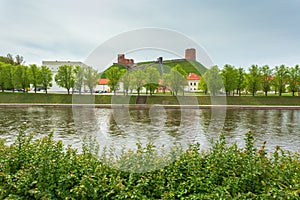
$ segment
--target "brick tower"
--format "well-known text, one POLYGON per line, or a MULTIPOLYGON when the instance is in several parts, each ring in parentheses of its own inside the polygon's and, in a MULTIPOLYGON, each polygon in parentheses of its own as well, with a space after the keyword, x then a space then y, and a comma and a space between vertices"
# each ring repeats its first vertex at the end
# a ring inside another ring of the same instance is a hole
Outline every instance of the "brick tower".
POLYGON ((185 59, 190 60, 196 60, 196 49, 192 48, 188 48, 190 49, 186 49, 185 52, 185 59))

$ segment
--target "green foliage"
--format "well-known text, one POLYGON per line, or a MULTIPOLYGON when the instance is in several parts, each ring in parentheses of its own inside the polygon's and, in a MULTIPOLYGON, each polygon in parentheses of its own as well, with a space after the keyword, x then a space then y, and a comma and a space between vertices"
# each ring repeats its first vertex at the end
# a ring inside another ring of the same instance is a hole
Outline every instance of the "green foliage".
POLYGON ((234 91, 237 87, 238 81, 238 71, 232 66, 228 64, 226 64, 222 70, 221 73, 222 79, 226 93, 227 97, 228 95, 229 97, 231 90, 234 95, 234 91))
POLYGON ((272 69, 270 69, 268 65, 263 65, 265 66, 260 67, 261 75, 261 87, 265 94, 266 97, 267 95, 267 93, 271 90, 272 82, 273 82, 272 77, 272 69))
POLYGON ((90 94, 93 94, 94 89, 98 83, 98 80, 100 76, 97 70, 93 69, 93 68, 89 66, 85 68, 84 75, 84 81, 86 85, 89 89, 90 90, 90 94))
POLYGON ((134 77, 132 85, 133 85, 133 88, 137 90, 138 94, 139 95, 140 95, 140 91, 141 91, 145 83, 145 74, 143 70, 143 69, 138 68, 138 69, 133 70, 133 77, 134 77))
POLYGON ((297 66, 288 69, 288 77, 289 75, 288 82, 290 92, 292 92, 292 96, 296 95, 295 94, 295 92, 299 91, 300 81, 300 70, 298 65, 295 65, 297 66))
POLYGON ((110 79, 109 80, 108 85, 112 91, 113 91, 115 95, 116 93, 116 92, 119 88, 119 81, 120 81, 122 76, 126 73, 126 69, 124 72, 124 70, 119 68, 120 67, 112 67, 105 71, 106 75, 106 78, 110 79))
POLYGON ((47 89, 52 86, 52 72, 49 68, 45 66, 41 66, 40 70, 39 71, 39 84, 41 84, 41 86, 45 89, 46 95, 47 93, 47 89))
POLYGON ((274 83, 275 87, 279 94, 280 97, 284 91, 285 93, 285 88, 288 78, 288 68, 284 65, 280 65, 280 67, 276 66, 274 70, 274 83))
POLYGON ((207 85, 207 87, 211 94, 212 95, 214 96, 218 94, 218 92, 222 89, 223 85, 222 78, 220 74, 220 70, 219 70, 218 66, 213 66, 204 73, 203 78, 205 82, 207 85))
POLYGON ((173 67, 169 73, 164 74, 164 84, 166 84, 171 90, 173 94, 177 96, 178 94, 178 92, 184 92, 184 88, 187 84, 186 77, 187 74, 179 64, 178 64, 174 67, 173 67))
POLYGON ((184 152, 177 148, 170 152, 170 155, 160 156, 154 146, 150 143, 144 147, 137 143, 137 150, 125 152, 118 158, 116 165, 108 166, 110 152, 100 157, 96 157, 99 148, 92 138, 86 138, 80 154, 70 147, 64 146, 61 141, 53 141, 53 133, 40 139, 32 140, 33 135, 25 135, 24 130, 21 130, 15 142, 9 146, 5 145, 4 140, 0 140, 0 199, 299 199, 300 191, 300 155, 296 153, 292 154, 277 147, 274 152, 267 154, 264 143, 258 149, 254 145, 254 138, 252 134, 248 133, 245 138, 245 148, 238 148, 236 144, 230 145, 226 143, 225 135, 222 134, 217 142, 212 142, 211 148, 207 151, 199 151, 199 144, 190 145, 184 152), (162 159, 173 156, 178 157, 164 167, 158 165, 162 159), (136 173, 145 166, 154 167, 154 171, 136 173), (127 171, 116 170, 121 167, 127 171))
POLYGON ((158 87, 159 79, 160 79, 160 75, 159 71, 155 68, 151 66, 149 66, 145 68, 144 71, 146 79, 146 86, 145 86, 148 92, 149 89, 150 93, 151 96, 158 87))
POLYGON ((40 82, 39 77, 40 71, 39 71, 40 69, 36 66, 38 65, 33 64, 29 66, 29 75, 30 81, 33 85, 35 93, 36 93, 39 82, 40 82))
POLYGON ((70 89, 74 87, 74 78, 75 78, 73 66, 69 65, 63 65, 58 68, 58 72, 55 76, 55 80, 58 86, 68 89, 67 90, 68 94, 70 94, 70 89))
POLYGON ((253 65, 249 68, 249 72, 246 76, 246 79, 247 89, 252 95, 253 97, 256 93, 260 88, 260 86, 261 76, 259 68, 257 65, 253 65))

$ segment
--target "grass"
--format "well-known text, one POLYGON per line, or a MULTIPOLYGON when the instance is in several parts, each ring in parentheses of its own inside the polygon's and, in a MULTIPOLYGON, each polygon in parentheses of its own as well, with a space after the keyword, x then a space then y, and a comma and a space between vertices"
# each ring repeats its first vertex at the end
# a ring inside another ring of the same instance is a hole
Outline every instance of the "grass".
MULTIPOLYGON (((6 93, 0 93, 0 103, 21 103, 60 104, 69 104, 76 103, 76 101, 81 104, 85 102, 99 104, 111 104, 113 95, 72 95, 62 94, 24 93, 14 93, 8 92, 6 93)), ((293 106, 300 106, 300 97, 296 96, 295 97, 289 96, 280 96, 282 97, 274 96, 230 96, 226 98, 227 105, 270 105, 293 106)), ((199 105, 210 105, 212 97, 208 96, 201 95, 197 96, 173 96, 169 95, 155 95, 147 97, 147 104, 179 105, 178 104, 194 105, 195 97, 197 100, 199 105)), ((129 104, 135 104, 137 96, 127 96, 119 95, 113 99, 113 103, 118 104, 122 104, 125 102, 129 102, 129 104)), ((224 97, 213 97, 215 101, 223 103, 224 97)))
POLYGON ((224 135, 220 136, 219 140, 212 142, 210 150, 204 152, 199 150, 200 144, 191 145, 186 151, 180 151, 180 148, 175 149, 165 155, 158 154, 159 150, 149 144, 143 147, 137 143, 138 149, 133 151, 124 152, 117 158, 117 162, 109 163, 113 156, 113 149, 101 156, 95 156, 98 151, 97 146, 90 140, 84 144, 82 153, 78 153, 75 149, 63 145, 61 141, 54 141, 52 133, 42 139, 32 140, 32 135, 25 135, 22 129, 15 142, 9 146, 5 145, 5 141, 0 138, 0 199, 299 199, 300 195, 300 153, 293 153, 282 150, 279 146, 272 152, 266 153, 265 144, 258 148, 254 147, 254 139, 252 134, 246 134, 245 141, 245 147, 239 149, 236 144, 230 145, 226 144, 224 135), (173 157, 177 158, 167 165, 139 173, 134 173, 143 168, 145 163, 149 166, 155 167, 166 159, 173 157), (127 167, 122 172, 119 167, 127 167))

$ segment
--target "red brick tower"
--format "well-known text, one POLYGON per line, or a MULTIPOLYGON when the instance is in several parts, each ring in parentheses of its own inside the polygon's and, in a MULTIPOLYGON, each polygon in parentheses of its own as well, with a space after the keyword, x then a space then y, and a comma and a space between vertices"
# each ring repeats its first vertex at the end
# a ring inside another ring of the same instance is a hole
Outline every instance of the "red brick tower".
POLYGON ((190 60, 196 60, 196 49, 192 48, 188 48, 190 49, 186 49, 185 52, 185 59, 190 60))

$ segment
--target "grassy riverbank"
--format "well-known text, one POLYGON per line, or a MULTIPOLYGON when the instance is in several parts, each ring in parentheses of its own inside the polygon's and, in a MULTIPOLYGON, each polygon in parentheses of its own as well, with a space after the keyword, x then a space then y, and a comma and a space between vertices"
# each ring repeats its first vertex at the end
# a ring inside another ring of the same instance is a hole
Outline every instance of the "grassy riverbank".
MULTIPOLYGON (((0 103, 31 103, 60 104, 83 103, 89 103, 93 102, 97 104, 102 104, 121 103, 128 102, 133 105, 136 101, 137 96, 133 96, 129 97, 120 95, 112 101, 112 95, 78 95, 56 94, 45 94, 39 93, 35 94, 31 93, 0 93, 0 103)), ((276 96, 253 96, 230 96, 228 97, 213 97, 214 102, 220 102, 217 104, 238 105, 268 105, 291 106, 300 106, 300 97, 284 96, 280 97, 276 96)), ((147 104, 157 104, 172 105, 185 104, 189 105, 197 103, 200 105, 211 105, 212 97, 208 96, 195 96, 197 97, 181 96, 176 97, 174 96, 159 96, 154 95, 147 97, 147 104)))
POLYGON ((67 148, 60 142, 54 142, 52 135, 33 141, 21 131, 15 143, 9 146, 5 145, 4 141, 0 139, 0 199, 299 199, 300 191, 300 155, 288 153, 277 147, 268 157, 263 145, 258 150, 254 146, 254 139, 251 134, 247 134, 245 148, 238 148, 236 144, 228 146, 222 136, 218 142, 214 143, 209 151, 200 152, 198 144, 191 146, 187 151, 179 153, 178 149, 166 155, 161 155, 150 145, 144 148, 140 146, 136 152, 130 151, 121 155, 115 164, 106 165, 112 154, 108 153, 100 157, 94 156, 97 151, 92 142, 87 142, 83 147, 83 152, 79 154, 73 148, 67 148), (176 155, 180 156, 168 165, 155 170, 139 173, 135 173, 146 165, 155 167, 159 163, 171 158, 176 155), (127 167, 128 171, 119 171, 118 167, 127 167))

